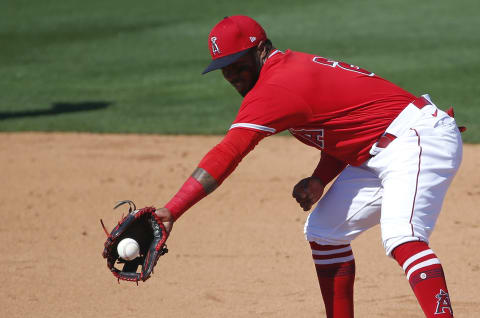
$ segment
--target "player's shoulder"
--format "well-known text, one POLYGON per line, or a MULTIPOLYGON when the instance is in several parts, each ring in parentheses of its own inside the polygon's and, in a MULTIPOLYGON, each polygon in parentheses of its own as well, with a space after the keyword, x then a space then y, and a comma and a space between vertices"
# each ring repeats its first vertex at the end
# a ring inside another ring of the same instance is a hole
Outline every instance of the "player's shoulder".
POLYGON ((310 63, 317 55, 310 53, 300 51, 290 50, 290 49, 283 52, 282 53, 284 54, 279 54, 279 58, 282 59, 285 64, 285 66, 288 66, 292 64, 294 65, 298 63, 310 63))
POLYGON ((299 78, 311 65, 312 61, 315 56, 311 54, 302 52, 289 50, 283 51, 276 50, 276 51, 272 53, 265 63, 260 73, 259 82, 259 86, 264 85, 276 85, 291 86, 291 84, 301 79, 299 78))
POLYGON ((284 71, 293 64, 300 63, 311 60, 315 55, 303 52, 288 49, 284 51, 276 50, 271 53, 266 62, 263 68, 266 72, 270 72, 280 70, 284 71))

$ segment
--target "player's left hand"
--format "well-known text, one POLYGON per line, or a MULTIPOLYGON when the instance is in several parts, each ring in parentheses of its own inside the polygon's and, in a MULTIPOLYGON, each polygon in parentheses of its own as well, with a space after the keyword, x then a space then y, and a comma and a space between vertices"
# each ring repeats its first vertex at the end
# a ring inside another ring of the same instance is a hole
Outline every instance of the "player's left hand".
POLYGON ((168 231, 164 223, 166 220, 158 216, 154 207, 145 207, 138 210, 133 202, 129 200, 119 201, 115 208, 125 204, 129 204, 128 214, 120 220, 109 234, 102 221, 101 222, 103 228, 107 236, 102 255, 107 261, 107 266, 118 280, 123 280, 136 282, 141 281, 145 281, 150 277, 157 262, 160 256, 164 255, 168 250, 165 243, 168 237, 169 230, 171 230, 171 223, 168 231), (125 238, 129 238, 133 239, 138 243, 140 250, 140 256, 132 260, 125 260, 121 259, 117 249, 118 244, 125 238), (120 264, 124 265, 122 269, 115 268, 120 264), (137 271, 141 265, 141 271, 137 271))
POLYGON ((165 227, 168 234, 170 234, 171 231, 173 227, 174 219, 172 215, 168 209, 164 207, 162 208, 156 209, 155 213, 163 223, 165 227))
POLYGON ((318 177, 309 177, 304 179, 303 179, 294 186, 293 190, 292 195, 300 205, 305 212, 311 209, 312 205, 316 203, 320 199, 323 194, 324 190, 324 186, 318 177))

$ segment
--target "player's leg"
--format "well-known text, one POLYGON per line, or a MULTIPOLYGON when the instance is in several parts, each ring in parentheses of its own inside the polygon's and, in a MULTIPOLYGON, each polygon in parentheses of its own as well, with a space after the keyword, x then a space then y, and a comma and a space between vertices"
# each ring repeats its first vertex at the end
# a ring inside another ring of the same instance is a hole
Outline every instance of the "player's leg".
POLYGON ((310 242, 312 254, 326 312, 328 318, 337 317, 345 317, 347 318, 354 317, 354 303, 353 298, 354 292, 355 268, 355 261, 350 244, 338 245, 322 245, 314 242, 310 242))
POLYGON ((446 280, 441 263, 433 251, 425 241, 412 241, 403 244, 395 248, 392 253, 392 256, 403 269, 411 287, 422 309, 427 317, 453 317, 453 311, 450 300, 446 280))
POLYGON ((344 170, 318 204, 307 220, 305 227, 306 238, 310 243, 312 254, 325 307, 328 318, 353 318, 353 289, 355 277, 355 261, 350 242, 361 233, 379 223, 382 191, 379 180, 370 172, 364 169, 349 166, 344 170))
POLYGON ((460 164, 461 158, 461 140, 455 124, 438 124, 438 120, 425 123, 411 130, 409 134, 396 140, 376 158, 372 159, 369 164, 374 168, 382 167, 380 162, 388 162, 388 167, 383 169, 382 177, 384 188, 382 207, 381 225, 383 242, 388 254, 395 258, 402 267, 422 309, 427 317, 453 317, 447 286, 442 266, 435 254, 428 246, 429 238, 440 212, 446 192, 460 164))

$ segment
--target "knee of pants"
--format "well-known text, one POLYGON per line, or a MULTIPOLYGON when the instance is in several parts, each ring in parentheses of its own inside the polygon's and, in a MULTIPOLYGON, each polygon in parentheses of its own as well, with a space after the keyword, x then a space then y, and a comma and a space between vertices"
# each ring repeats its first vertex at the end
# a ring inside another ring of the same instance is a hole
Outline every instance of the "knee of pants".
POLYGON ((304 227, 304 233, 306 240, 310 242, 314 242, 320 245, 341 245, 350 244, 350 243, 356 235, 353 234, 357 231, 352 231, 348 234, 338 229, 323 227, 316 226, 307 220, 304 227))
POLYGON ((429 244, 429 243, 428 239, 424 237, 410 236, 398 236, 400 237, 384 238, 383 239, 383 245, 387 256, 392 257, 392 253, 395 248, 405 243, 410 242, 417 241, 421 241, 426 243, 429 244))
POLYGON ((404 243, 412 241, 421 241, 429 243, 429 238, 433 229, 433 227, 414 225, 410 223, 404 222, 399 223, 381 223, 382 241, 387 255, 391 257, 391 252, 398 246, 404 243))

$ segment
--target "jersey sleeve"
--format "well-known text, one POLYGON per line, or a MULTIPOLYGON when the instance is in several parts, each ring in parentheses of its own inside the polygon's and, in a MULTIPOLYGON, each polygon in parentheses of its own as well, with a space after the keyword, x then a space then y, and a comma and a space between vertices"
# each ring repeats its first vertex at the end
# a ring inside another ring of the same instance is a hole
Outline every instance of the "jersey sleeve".
POLYGON ((267 135, 265 132, 245 129, 237 129, 235 130, 230 130, 220 143, 210 150, 204 158, 200 162, 198 166, 206 171, 216 180, 219 186, 234 170, 245 156, 267 135))
POLYGON ((326 153, 322 151, 320 160, 317 166, 312 175, 320 179, 324 186, 331 182, 347 165, 346 163, 341 161, 326 153))
POLYGON ((287 89, 278 85, 266 84, 253 91, 246 96, 242 104, 235 120, 230 129, 239 128, 260 131, 270 135, 275 134, 290 128, 306 123, 311 115, 311 110, 308 104, 300 97, 291 92, 287 89))
MULTIPOLYGON (((197 166, 206 171, 216 182, 217 187, 232 173, 239 163, 258 143, 262 139, 267 136, 264 132, 244 129, 237 129, 229 131, 222 141, 210 150, 203 158, 197 166)), ((179 190, 165 206, 171 213, 175 220, 195 204, 210 193, 201 182, 192 176, 190 176, 179 190)))

